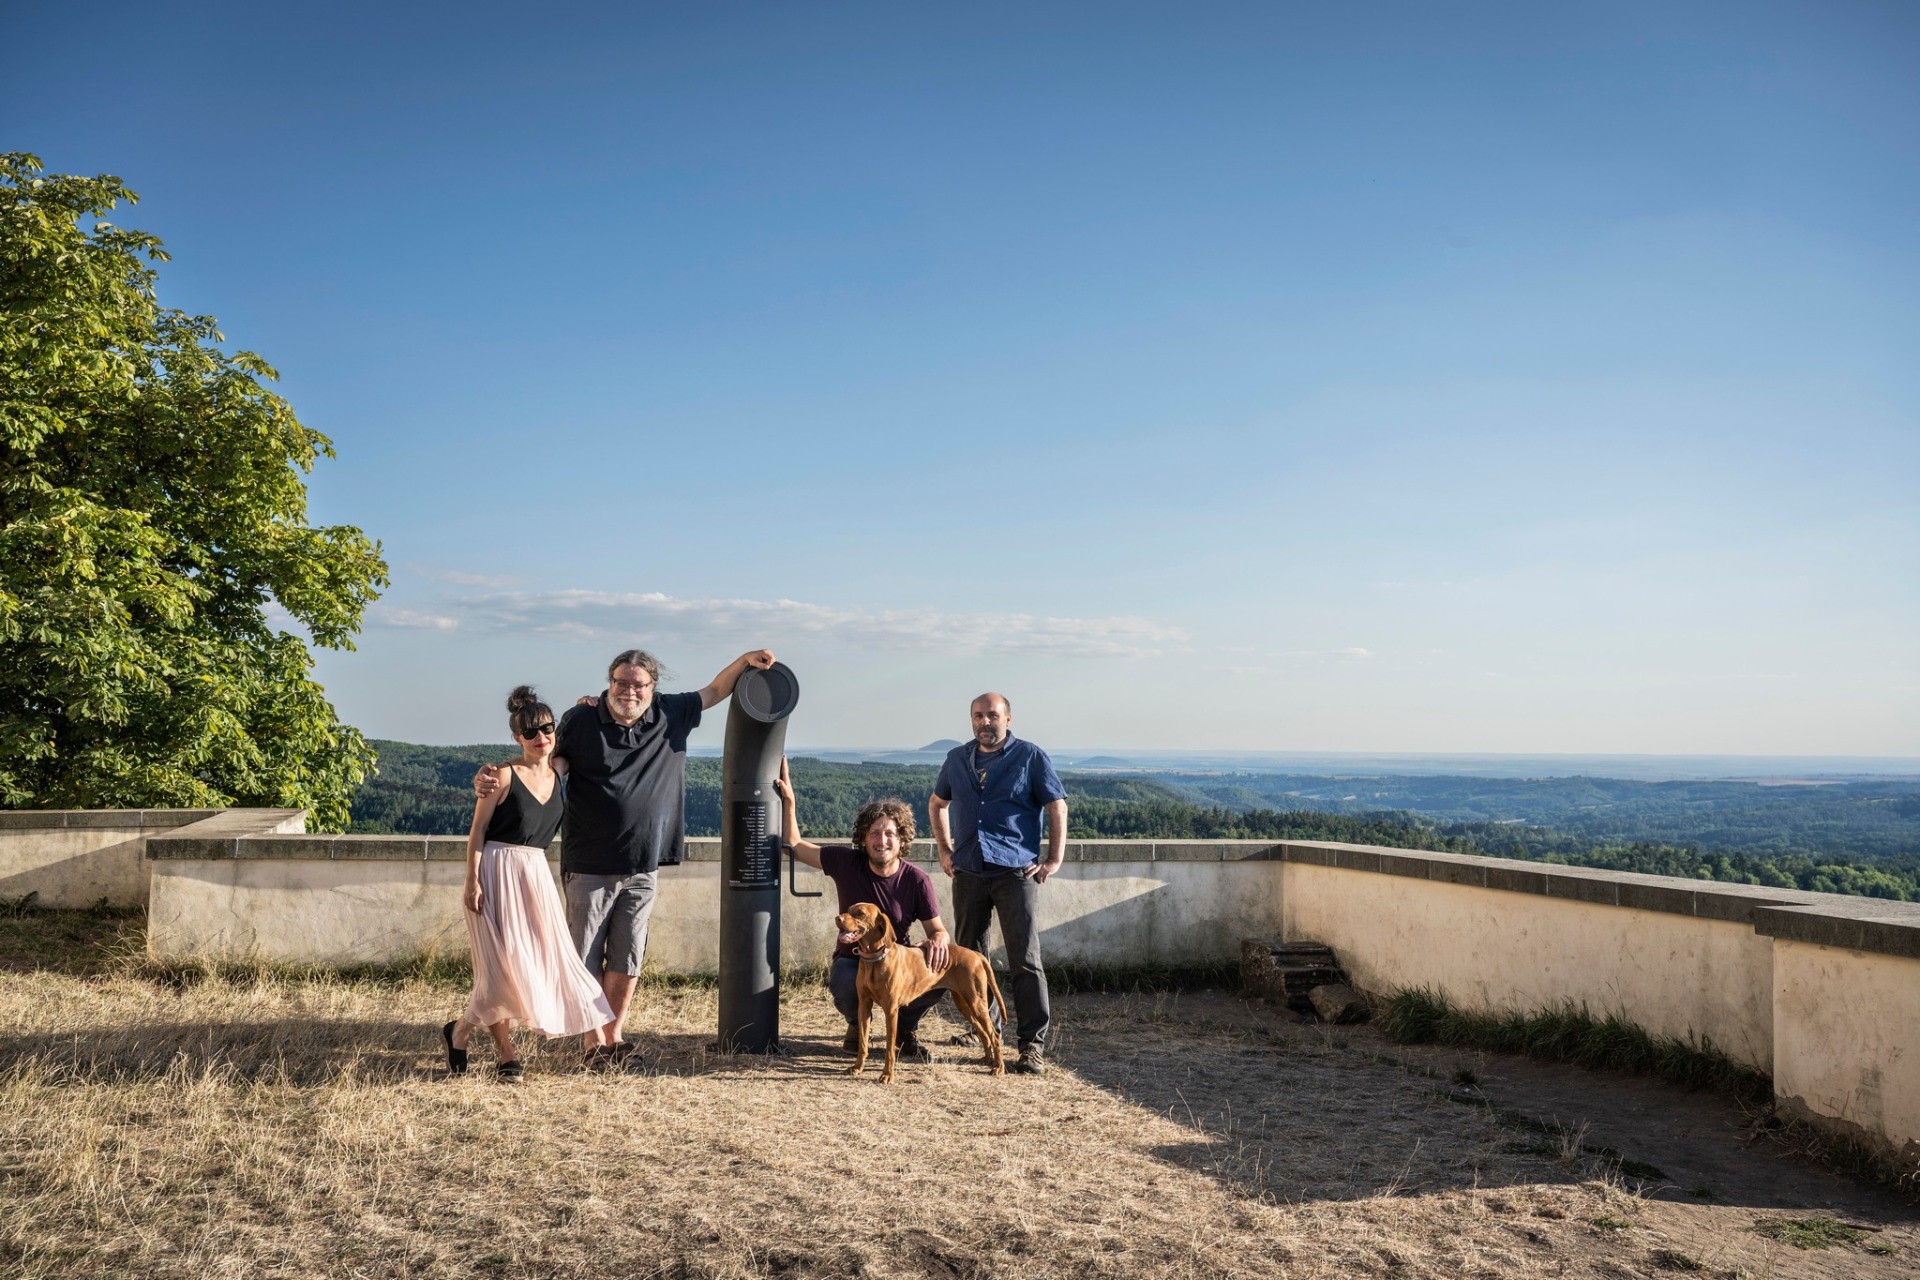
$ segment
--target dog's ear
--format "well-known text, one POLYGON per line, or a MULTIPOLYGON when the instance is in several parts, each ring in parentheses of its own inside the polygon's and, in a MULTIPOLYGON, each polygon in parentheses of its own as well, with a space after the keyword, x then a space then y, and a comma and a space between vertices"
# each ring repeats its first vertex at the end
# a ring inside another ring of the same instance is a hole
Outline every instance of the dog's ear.
POLYGON ((875 907, 874 914, 875 919, 873 928, 869 935, 874 940, 876 947, 883 947, 891 944, 894 940, 893 931, 890 918, 882 911, 875 907))

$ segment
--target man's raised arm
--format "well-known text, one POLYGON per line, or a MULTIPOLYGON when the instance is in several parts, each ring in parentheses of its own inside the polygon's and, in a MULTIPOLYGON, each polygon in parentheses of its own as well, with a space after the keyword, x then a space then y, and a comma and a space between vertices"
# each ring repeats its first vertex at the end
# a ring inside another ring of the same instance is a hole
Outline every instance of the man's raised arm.
POLYGON ((775 662, 773 651, 766 649, 759 649, 741 655, 715 676, 708 686, 699 691, 703 710, 711 708, 731 695, 739 678, 750 667, 762 669, 770 668, 775 662))

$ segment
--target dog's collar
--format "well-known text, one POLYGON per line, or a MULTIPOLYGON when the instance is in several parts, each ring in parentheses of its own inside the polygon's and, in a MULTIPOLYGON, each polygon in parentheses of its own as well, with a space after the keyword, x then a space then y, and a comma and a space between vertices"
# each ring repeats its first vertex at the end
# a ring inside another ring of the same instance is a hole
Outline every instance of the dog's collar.
POLYGON ((878 952, 871 954, 856 950, 856 955, 861 961, 869 963, 878 963, 885 959, 893 944, 889 943, 886 947, 882 947, 878 952))

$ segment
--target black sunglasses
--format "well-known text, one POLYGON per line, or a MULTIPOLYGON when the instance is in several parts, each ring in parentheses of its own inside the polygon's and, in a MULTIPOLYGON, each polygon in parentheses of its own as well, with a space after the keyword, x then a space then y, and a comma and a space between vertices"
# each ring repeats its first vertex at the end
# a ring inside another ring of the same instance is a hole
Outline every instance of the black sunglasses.
POLYGON ((553 722, 549 721, 533 727, 523 732, 520 736, 526 739, 531 739, 543 735, 552 735, 555 731, 555 726, 553 722))

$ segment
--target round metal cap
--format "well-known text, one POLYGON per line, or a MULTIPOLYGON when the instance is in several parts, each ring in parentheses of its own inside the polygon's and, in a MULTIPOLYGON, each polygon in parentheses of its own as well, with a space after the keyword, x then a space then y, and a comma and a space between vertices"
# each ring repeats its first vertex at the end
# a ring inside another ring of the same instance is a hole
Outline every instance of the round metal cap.
POLYGON ((783 663, 775 662, 769 669, 749 668, 737 681, 733 695, 736 704, 751 718, 764 723, 778 722, 790 715, 797 705, 799 694, 798 684, 793 672, 783 663))

